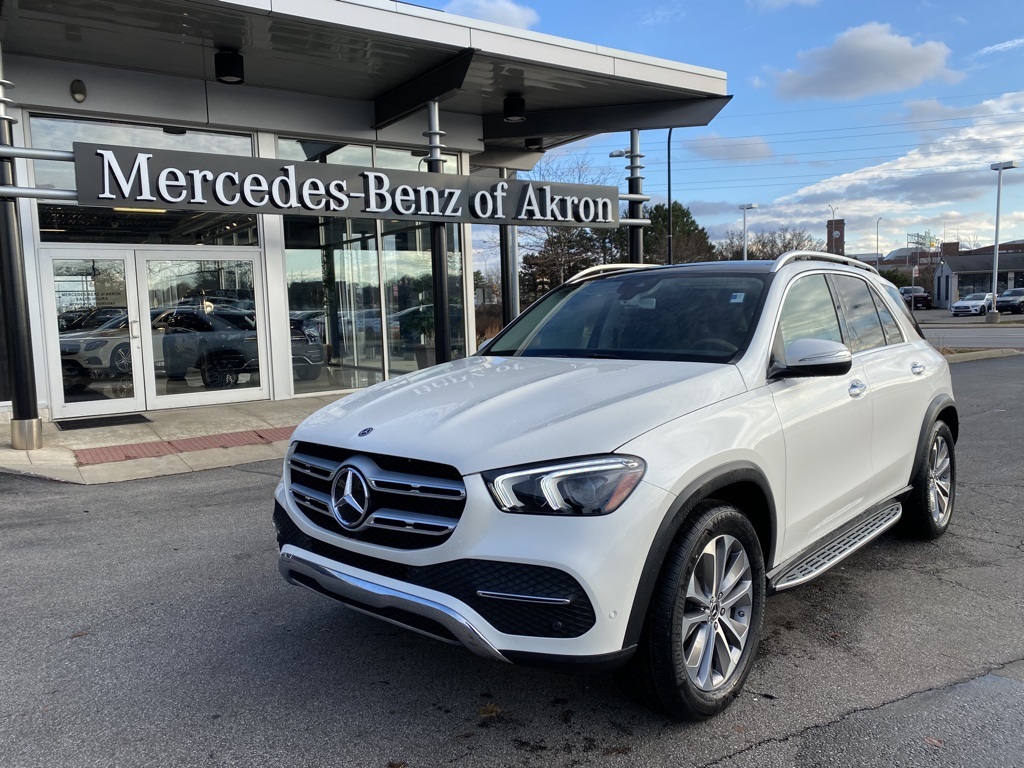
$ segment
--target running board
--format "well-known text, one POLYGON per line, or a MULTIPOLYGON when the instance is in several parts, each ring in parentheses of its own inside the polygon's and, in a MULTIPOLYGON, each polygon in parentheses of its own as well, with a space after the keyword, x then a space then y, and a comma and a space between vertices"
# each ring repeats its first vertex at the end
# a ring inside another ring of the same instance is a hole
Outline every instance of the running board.
POLYGON ((792 588, 812 580, 838 563, 886 531, 898 521, 902 513, 902 505, 897 501, 880 508, 816 549, 799 555, 795 562, 786 563, 774 573, 768 573, 769 586, 776 591, 792 588))

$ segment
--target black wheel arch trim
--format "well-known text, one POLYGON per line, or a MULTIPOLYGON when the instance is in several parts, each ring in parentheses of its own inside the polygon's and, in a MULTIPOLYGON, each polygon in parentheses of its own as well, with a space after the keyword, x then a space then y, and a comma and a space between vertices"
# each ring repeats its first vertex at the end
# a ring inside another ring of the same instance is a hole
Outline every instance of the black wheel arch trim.
POLYGON ((943 412, 951 411, 953 419, 944 419, 952 434, 954 443, 958 440, 959 420, 954 400, 948 395, 943 394, 935 397, 929 405, 924 418, 919 436, 917 449, 910 477, 915 478, 927 453, 927 441, 932 426, 943 412))
POLYGON ((777 522, 774 498, 770 485, 762 471, 753 462, 737 461, 720 466, 702 475, 689 484, 678 496, 661 523, 646 558, 634 598, 623 641, 623 648, 638 645, 645 622, 649 604, 666 556, 673 541, 684 523, 689 517, 695 506, 706 499, 713 497, 715 492, 733 484, 746 482, 757 485, 765 497, 771 530, 767 551, 766 566, 774 560, 777 535, 777 522))

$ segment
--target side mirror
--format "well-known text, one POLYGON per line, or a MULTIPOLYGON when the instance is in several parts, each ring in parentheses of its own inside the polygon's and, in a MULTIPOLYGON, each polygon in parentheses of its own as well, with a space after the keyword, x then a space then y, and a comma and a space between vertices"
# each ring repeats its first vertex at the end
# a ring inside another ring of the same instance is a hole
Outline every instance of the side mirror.
POLYGON ((787 346, 785 353, 785 361, 783 366, 776 365, 772 374, 772 378, 810 377, 815 376, 836 376, 848 373, 852 366, 852 352, 843 343, 819 339, 807 338, 797 340, 787 346))

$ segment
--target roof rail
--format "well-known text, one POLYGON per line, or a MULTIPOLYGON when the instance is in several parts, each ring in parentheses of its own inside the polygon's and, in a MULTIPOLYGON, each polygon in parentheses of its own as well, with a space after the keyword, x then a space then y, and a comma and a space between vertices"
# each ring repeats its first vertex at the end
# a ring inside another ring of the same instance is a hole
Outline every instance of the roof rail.
POLYGON ((800 250, 785 252, 776 259, 771 271, 776 272, 788 263, 795 261, 823 261, 842 264, 861 269, 877 274, 879 273, 873 266, 846 256, 816 251, 800 250))
POLYGON ((649 265, 630 263, 616 263, 608 264, 596 265, 585 269, 579 272, 565 282, 573 282, 607 272, 623 271, 627 270, 648 268, 653 265, 649 265))

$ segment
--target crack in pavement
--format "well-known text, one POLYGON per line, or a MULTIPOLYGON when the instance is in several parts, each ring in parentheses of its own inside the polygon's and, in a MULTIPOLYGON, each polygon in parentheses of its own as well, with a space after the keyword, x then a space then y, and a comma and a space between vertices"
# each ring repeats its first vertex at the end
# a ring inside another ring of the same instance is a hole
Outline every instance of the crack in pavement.
POLYGON ((914 691, 880 704, 853 709, 823 723, 816 723, 784 736, 778 736, 764 739, 734 752, 698 766, 695 768, 713 768, 741 755, 766 745, 775 744, 781 745, 814 731, 824 729, 842 722, 856 715, 880 710, 893 704, 899 703, 932 692, 949 690, 974 681, 1014 664, 1024 661, 1024 656, 993 664, 980 673, 952 681, 945 684, 914 691))

